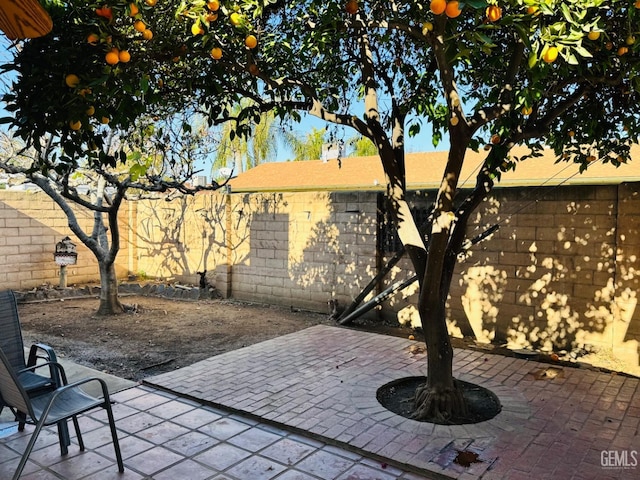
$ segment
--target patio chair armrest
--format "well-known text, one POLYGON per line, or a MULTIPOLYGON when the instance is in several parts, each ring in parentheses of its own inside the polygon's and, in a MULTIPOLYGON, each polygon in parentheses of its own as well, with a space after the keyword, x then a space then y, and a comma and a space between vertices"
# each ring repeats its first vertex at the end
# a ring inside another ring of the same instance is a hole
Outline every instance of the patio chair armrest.
POLYGON ((63 366, 57 362, 52 361, 48 361, 39 364, 27 367, 16 372, 18 374, 25 372, 34 372, 38 369, 44 367, 49 367, 50 375, 57 387, 66 386, 68 383, 66 373, 63 366))
POLYGON ((46 361, 57 362, 57 357, 54 350, 51 346, 41 343, 34 343, 30 348, 29 356, 28 357, 27 366, 32 366, 36 365, 38 359, 42 359, 46 361))
POLYGON ((96 377, 88 377, 69 384, 65 384, 64 386, 58 388, 54 393, 52 400, 59 395, 65 391, 78 388, 88 383, 95 382, 99 383, 103 394, 103 398, 105 402, 110 401, 110 397, 107 385, 105 381, 100 378, 96 377))

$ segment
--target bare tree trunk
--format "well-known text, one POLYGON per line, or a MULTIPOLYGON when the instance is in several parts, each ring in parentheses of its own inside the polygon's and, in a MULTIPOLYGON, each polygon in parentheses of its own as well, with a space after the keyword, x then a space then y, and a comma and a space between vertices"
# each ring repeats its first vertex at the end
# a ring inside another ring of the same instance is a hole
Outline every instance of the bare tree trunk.
MULTIPOLYGON (((428 375, 426 383, 416 391, 414 403, 415 409, 413 417, 420 420, 434 420, 440 422, 445 422, 449 419, 466 415, 468 410, 466 402, 453 375, 453 350, 446 322, 446 300, 450 285, 442 283, 440 287, 440 298, 436 295, 429 295, 419 302, 418 309, 422 322, 427 352, 428 375)), ((433 286, 427 282, 421 289, 429 289, 433 286)))
POLYGON ((462 165, 464 161, 466 142, 457 142, 452 144, 442 182, 435 202, 430 236, 427 251, 426 265, 420 286, 418 309, 422 323, 427 350, 428 372, 426 384, 416 392, 414 418, 424 420, 446 421, 452 418, 466 415, 468 410, 463 394, 453 376, 453 350, 446 322, 446 303, 450 288, 455 261, 448 261, 457 254, 451 250, 456 243, 451 241, 455 229, 465 230, 466 219, 457 218, 453 202, 462 165), (457 220, 462 220, 460 224, 455 225, 457 220))
POLYGON ((100 303, 97 313, 100 315, 109 315, 123 313, 124 309, 118 298, 118 283, 114 263, 107 263, 100 261, 99 265, 101 286, 100 303))

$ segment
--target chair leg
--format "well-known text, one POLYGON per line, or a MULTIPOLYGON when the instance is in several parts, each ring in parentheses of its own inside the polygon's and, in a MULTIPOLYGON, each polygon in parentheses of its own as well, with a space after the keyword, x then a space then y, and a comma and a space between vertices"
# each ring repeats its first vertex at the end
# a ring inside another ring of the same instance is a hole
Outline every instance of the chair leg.
POLYGON ((27 446, 23 454, 19 464, 13 476, 13 480, 18 480, 25 466, 29 456, 43 427, 43 421, 36 423, 35 429, 27 446))
POLYGON ((60 449, 63 456, 68 454, 68 447, 70 444, 70 440, 67 422, 65 421, 57 422, 57 426, 59 441, 60 449))
POLYGON ((123 462, 119 443, 115 423, 115 421, 112 410, 111 405, 108 398, 105 400, 104 407, 107 412, 107 414, 111 432, 114 448, 119 472, 121 473, 124 472, 124 466, 123 462))
POLYGON ((77 438, 78 443, 80 448, 80 451, 84 451, 85 447, 80 429, 79 424, 77 417, 78 416, 73 416, 72 419, 74 426, 77 438))
POLYGON ((18 431, 23 432, 26 424, 25 419, 26 421, 26 415, 25 415, 21 412, 17 412, 15 416, 17 421, 18 421, 18 431))

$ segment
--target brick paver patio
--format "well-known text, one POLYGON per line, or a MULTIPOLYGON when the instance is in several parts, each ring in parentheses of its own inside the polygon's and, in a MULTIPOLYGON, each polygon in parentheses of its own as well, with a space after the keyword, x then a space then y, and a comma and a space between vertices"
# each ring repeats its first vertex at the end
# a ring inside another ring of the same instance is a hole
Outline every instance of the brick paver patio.
POLYGON ((469 479, 615 479, 638 478, 640 468, 635 460, 639 449, 640 397, 639 379, 585 369, 564 367, 556 378, 538 379, 531 373, 551 366, 542 363, 466 350, 456 350, 454 369, 458 378, 487 387, 499 396, 503 411, 492 420, 473 425, 443 426, 409 420, 388 411, 376 401, 376 389, 393 379, 426 374, 425 354, 411 355, 409 340, 329 326, 316 326, 308 329, 214 357, 185 368, 147 379, 146 384, 257 419, 296 433, 303 433, 403 469, 413 470, 422 475, 469 479), (464 467, 453 461, 458 451, 477 452, 481 461, 464 467))

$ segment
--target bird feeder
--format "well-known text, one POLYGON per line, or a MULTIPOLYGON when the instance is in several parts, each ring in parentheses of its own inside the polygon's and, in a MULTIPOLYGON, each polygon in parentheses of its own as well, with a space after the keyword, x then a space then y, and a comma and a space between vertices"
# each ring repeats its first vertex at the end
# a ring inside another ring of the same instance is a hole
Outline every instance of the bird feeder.
POLYGON ((69 265, 75 265, 77 261, 77 255, 76 246, 68 236, 56 244, 54 255, 54 259, 57 265, 60 266, 60 282, 59 284, 60 288, 67 288, 67 276, 66 267, 69 265))

